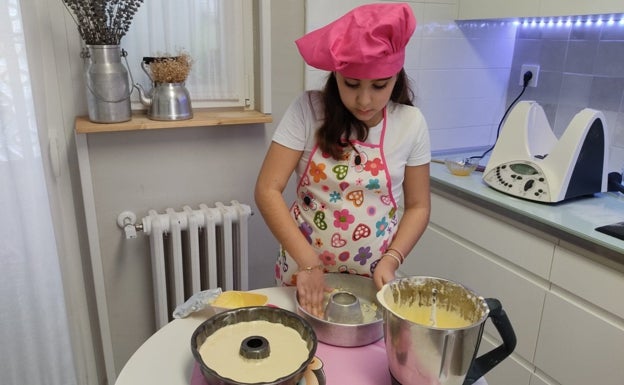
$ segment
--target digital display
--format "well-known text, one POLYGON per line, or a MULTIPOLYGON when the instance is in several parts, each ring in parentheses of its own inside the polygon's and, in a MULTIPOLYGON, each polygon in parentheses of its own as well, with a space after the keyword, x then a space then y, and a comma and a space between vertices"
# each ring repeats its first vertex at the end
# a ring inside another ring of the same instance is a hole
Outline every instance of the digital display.
POLYGON ((515 163, 517 164, 512 164, 509 166, 515 173, 523 175, 535 175, 539 173, 535 168, 529 165, 520 163, 515 163))

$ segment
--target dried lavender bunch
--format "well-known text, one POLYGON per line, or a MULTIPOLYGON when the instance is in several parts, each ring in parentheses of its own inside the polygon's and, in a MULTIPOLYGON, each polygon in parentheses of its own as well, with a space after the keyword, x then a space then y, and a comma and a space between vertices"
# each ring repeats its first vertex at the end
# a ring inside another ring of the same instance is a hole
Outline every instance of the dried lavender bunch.
POLYGON ((77 25, 79 33, 84 42, 89 45, 118 45, 121 39, 128 31, 133 18, 144 0, 62 0, 77 25))

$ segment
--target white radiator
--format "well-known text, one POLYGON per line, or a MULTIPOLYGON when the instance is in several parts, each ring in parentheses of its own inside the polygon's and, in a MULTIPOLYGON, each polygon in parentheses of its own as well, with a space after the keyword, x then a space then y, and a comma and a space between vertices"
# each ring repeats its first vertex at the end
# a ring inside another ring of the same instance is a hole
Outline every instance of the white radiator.
POLYGON ((225 290, 248 290, 248 220, 251 214, 250 206, 232 200, 231 205, 225 205, 220 202, 215 203, 215 208, 200 204, 198 209, 192 209, 188 206, 184 206, 182 211, 177 212, 170 208, 164 213, 158 213, 154 210, 150 210, 147 216, 142 219, 142 229, 150 238, 150 245, 156 321, 158 329, 168 323, 173 310, 192 295, 200 291, 219 287, 225 290))

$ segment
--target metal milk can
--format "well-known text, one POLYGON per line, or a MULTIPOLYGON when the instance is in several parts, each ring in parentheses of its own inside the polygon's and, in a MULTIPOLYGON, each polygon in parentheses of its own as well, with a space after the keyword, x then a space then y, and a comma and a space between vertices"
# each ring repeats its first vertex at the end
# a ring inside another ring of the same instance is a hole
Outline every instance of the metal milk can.
POLYGON ((132 116, 130 98, 131 89, 129 83, 128 72, 120 59, 128 54, 117 45, 87 45, 81 53, 84 63, 89 118, 92 122, 101 123, 114 123, 128 121, 132 116))

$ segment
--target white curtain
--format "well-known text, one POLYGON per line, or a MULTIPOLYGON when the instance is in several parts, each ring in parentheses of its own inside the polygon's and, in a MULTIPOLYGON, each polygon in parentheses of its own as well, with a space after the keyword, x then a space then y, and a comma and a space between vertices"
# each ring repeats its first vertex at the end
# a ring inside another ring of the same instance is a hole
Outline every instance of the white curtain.
MULTIPOLYGON (((133 20, 128 34, 122 38, 121 45, 128 53, 129 66, 135 81, 150 89, 151 85, 147 76, 141 69, 140 64, 142 57, 172 55, 182 52, 188 53, 194 61, 186 86, 190 93, 194 104, 205 102, 205 106, 212 106, 216 103, 234 106, 244 104, 242 92, 245 82, 243 24, 243 4, 241 0, 197 0, 191 1, 147 0, 142 4, 133 20)), ((134 93, 133 98, 138 98, 134 93)))
POLYGON ((19 0, 0 0, 0 315, 0 384, 5 385, 36 385, 40 384, 61 385, 76 384, 76 380, 60 269, 43 171, 43 166, 39 146, 21 17, 19 0))

